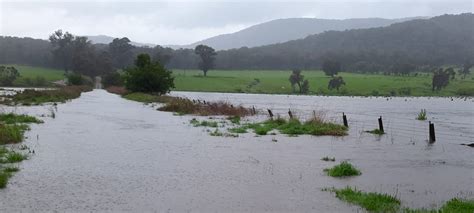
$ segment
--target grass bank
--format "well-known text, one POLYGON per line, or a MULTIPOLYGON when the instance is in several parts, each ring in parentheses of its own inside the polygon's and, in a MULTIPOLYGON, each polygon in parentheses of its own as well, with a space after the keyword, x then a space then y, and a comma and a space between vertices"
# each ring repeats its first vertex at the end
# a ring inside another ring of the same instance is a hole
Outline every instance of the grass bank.
POLYGON ((401 206, 400 200, 393 196, 386 194, 377 193, 373 192, 364 192, 351 187, 347 187, 342 189, 329 189, 329 191, 334 192, 337 198, 352 204, 357 205, 363 208, 369 212, 392 212, 415 213, 470 213, 474 212, 474 200, 466 200, 455 198, 448 201, 438 209, 417 209, 405 208, 401 206))
MULTIPOLYGON (((457 76, 455 80, 451 80, 448 86, 440 91, 431 91, 432 74, 423 73, 416 76, 391 76, 379 74, 372 74, 340 73, 346 83, 339 91, 328 89, 328 83, 331 78, 324 75, 323 71, 315 70, 309 70, 302 73, 309 82, 310 88, 310 94, 326 95, 365 96, 467 96, 465 95, 474 96, 474 75, 472 74, 463 79, 457 76)), ((210 70, 207 77, 202 77, 202 71, 196 70, 172 70, 175 77, 175 86, 177 91, 196 91, 219 92, 256 93, 283 94, 291 94, 292 90, 288 79, 292 71, 264 70, 210 70)))
POLYGON ((20 147, 18 151, 5 147, 5 144, 19 143, 23 141, 24 137, 24 134, 29 128, 28 124, 35 123, 44 123, 35 117, 26 115, 19 115, 11 113, 5 113, 0 115, 0 188, 5 188, 8 182, 9 178, 11 178, 15 172, 19 171, 19 167, 14 167, 12 164, 18 163, 28 158, 29 157, 20 150, 30 149, 24 145, 20 147))
POLYGON ((73 99, 80 97, 81 93, 84 92, 91 91, 93 87, 87 86, 67 86, 56 89, 46 90, 39 90, 27 89, 23 91, 12 96, 6 97, 2 102, 3 104, 16 105, 39 105, 45 103, 53 103, 60 102, 62 103, 67 101, 73 99))

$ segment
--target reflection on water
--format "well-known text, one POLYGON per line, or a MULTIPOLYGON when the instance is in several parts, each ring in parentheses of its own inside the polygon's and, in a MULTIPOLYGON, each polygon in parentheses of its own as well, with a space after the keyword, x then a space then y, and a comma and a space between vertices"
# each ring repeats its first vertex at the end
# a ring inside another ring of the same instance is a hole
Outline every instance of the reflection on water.
MULTIPOLYGON (((174 116, 170 113, 157 111, 152 107, 126 100, 101 90, 84 93, 81 98, 59 105, 55 119, 45 117, 43 125, 33 125, 25 143, 37 152, 30 160, 20 164, 22 170, 14 176, 6 189, 0 191, 0 212, 25 211, 130 211, 141 212, 145 211, 258 212, 270 211, 327 212, 351 212, 359 209, 340 201, 328 192, 320 191, 325 187, 357 186, 361 190, 389 193, 398 196, 406 207, 433 207, 453 197, 474 198, 474 156, 472 148, 458 145, 462 141, 472 141, 474 111, 471 100, 432 98, 395 98, 391 99, 371 98, 288 96, 176 92, 175 95, 211 100, 224 100, 264 109, 269 108, 284 116, 290 107, 299 117, 307 117, 314 110, 325 110, 328 118, 341 122, 341 113, 346 112, 350 122, 350 135, 345 137, 317 137, 309 136, 289 137, 282 135, 257 137, 252 133, 244 134, 237 138, 212 137, 202 128, 192 128, 188 121, 194 116, 174 116), (362 170, 362 175, 354 178, 338 179, 326 176, 322 170, 335 164, 319 160, 325 156, 335 157, 336 161, 349 160, 362 170), (431 145, 426 144, 428 123, 415 120, 416 115, 421 108, 427 108, 429 120, 435 122, 438 141, 431 145), (381 114, 384 119, 387 135, 378 137, 361 132, 377 127, 377 118, 381 114)), ((29 107, 3 108, 12 111, 36 115, 47 114, 49 106, 29 107)))

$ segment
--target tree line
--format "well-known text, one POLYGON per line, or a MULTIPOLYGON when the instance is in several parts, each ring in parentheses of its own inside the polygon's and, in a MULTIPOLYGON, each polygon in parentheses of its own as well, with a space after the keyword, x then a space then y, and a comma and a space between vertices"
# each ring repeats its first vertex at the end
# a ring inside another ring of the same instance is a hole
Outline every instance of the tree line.
POLYGON ((158 61, 167 68, 174 69, 202 69, 206 75, 209 69, 274 69, 289 70, 298 69, 303 70, 322 69, 326 66, 336 66, 337 70, 348 72, 373 73, 382 73, 392 75, 409 75, 416 72, 432 72, 435 68, 448 64, 461 66, 474 63, 474 30, 472 26, 474 15, 470 13, 458 15, 446 15, 424 20, 415 20, 396 24, 386 27, 340 31, 331 31, 288 42, 260 47, 234 49, 216 52, 210 47, 202 46, 198 49, 173 49, 161 46, 149 47, 138 47, 131 45, 129 38, 116 38, 109 44, 93 44, 84 37, 71 35, 60 31, 53 34, 49 41, 28 38, 0 37, 0 64, 24 64, 36 66, 55 67, 67 70, 76 70, 88 75, 96 75, 108 72, 113 69, 121 69, 132 66, 135 58, 140 54, 148 54, 152 61, 158 61))

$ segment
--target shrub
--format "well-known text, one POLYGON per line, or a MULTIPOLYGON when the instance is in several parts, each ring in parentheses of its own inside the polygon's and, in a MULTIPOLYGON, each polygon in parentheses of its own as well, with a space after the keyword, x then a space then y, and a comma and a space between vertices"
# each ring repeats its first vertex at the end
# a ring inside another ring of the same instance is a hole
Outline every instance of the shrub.
POLYGON ((73 72, 71 73, 66 74, 66 78, 67 78, 68 85, 84 85, 86 81, 85 80, 82 75, 78 73, 73 72))
POLYGON ((157 93, 155 94, 161 95, 169 92, 171 88, 174 88, 174 79, 171 72, 163 67, 159 62, 151 62, 150 56, 146 54, 141 54, 136 57, 135 66, 137 67, 126 69, 124 77, 124 82, 127 89, 132 92, 157 93))
POLYGON ((123 86, 123 80, 120 74, 121 73, 115 72, 111 72, 106 74, 102 77, 102 83, 105 89, 111 86, 123 86))
POLYGON ((11 67, 4 66, 0 66, 0 85, 5 86, 12 86, 14 81, 19 77, 20 77, 20 75, 18 71, 15 67, 11 66, 11 67))

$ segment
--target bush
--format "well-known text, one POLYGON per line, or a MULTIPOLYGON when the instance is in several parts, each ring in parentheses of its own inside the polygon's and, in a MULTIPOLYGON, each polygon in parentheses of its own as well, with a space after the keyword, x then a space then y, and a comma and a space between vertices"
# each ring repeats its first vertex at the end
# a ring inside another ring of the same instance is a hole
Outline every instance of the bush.
POLYGON ((102 78, 102 83, 105 89, 111 86, 123 86, 123 80, 120 74, 121 73, 115 72, 105 74, 102 78))
POLYGON ((20 77, 20 75, 18 71, 15 67, 11 66, 13 67, 0 66, 0 85, 5 86, 12 86, 14 81, 19 77, 20 77))
POLYGON ((159 62, 152 63, 149 54, 141 54, 137 56, 135 63, 136 67, 127 69, 124 76, 124 81, 126 89, 132 92, 136 92, 153 93, 160 95, 165 94, 169 92, 171 88, 174 88, 174 79, 171 72, 163 67, 159 62))
POLYGON ((66 74, 66 78, 67 78, 68 85, 84 85, 85 83, 85 81, 81 74, 72 72, 73 73, 66 74))

